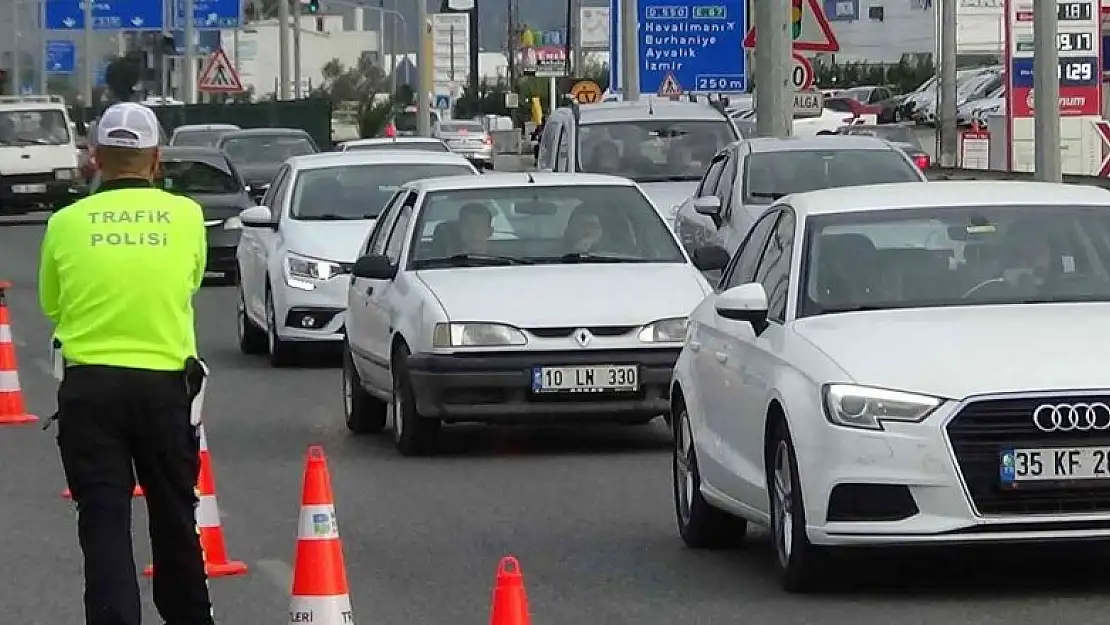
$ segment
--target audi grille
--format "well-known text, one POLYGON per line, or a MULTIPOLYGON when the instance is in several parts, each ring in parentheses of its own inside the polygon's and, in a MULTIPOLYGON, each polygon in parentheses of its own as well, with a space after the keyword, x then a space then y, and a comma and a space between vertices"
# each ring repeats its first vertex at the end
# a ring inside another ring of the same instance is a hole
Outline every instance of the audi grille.
POLYGON ((1016 447, 1052 447, 1110 445, 1110 409, 1087 430, 1071 427, 1069 407, 1110 406, 1110 395, 1072 397, 1066 396, 972 400, 947 424, 947 433, 967 490, 976 509, 981 514, 1047 514, 1097 512, 1110 511, 1110 484, 1101 482, 1033 489, 1004 489, 999 480, 999 457, 1002 449, 1016 447), (1061 427, 1055 425, 1054 410, 1062 406, 1061 427))

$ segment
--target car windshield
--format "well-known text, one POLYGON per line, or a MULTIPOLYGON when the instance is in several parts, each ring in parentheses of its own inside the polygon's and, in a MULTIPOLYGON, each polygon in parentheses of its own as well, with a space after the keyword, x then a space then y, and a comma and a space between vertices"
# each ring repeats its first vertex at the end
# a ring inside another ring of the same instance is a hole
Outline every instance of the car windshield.
MULTIPOLYGON (((394 125, 396 130, 400 132, 417 132, 417 115, 416 111, 403 111, 397 113, 394 118, 394 125)), ((430 115, 430 126, 434 127, 438 120, 438 115, 433 112, 430 115)))
POLYGON ((171 145, 180 146, 211 147, 216 145, 220 137, 231 130, 207 130, 187 130, 174 133, 171 140, 171 145))
POLYGON ((0 112, 0 145, 62 145, 70 142, 70 132, 67 121, 60 110, 21 110, 0 112))
POLYGON ((1023 205, 854 212, 808 218, 798 317, 859 310, 1027 303, 1110 301, 1110 212, 1104 207, 1023 205))
POLYGON ((297 134, 271 134, 267 135, 252 135, 226 138, 223 144, 223 148, 233 162, 239 164, 270 163, 280 163, 292 157, 316 153, 317 149, 306 136, 297 134))
POLYGON ((439 130, 444 133, 475 134, 480 134, 486 132, 480 123, 474 122, 441 122, 439 125, 439 130))
POLYGON ((389 142, 347 145, 345 149, 347 151, 384 150, 406 150, 443 153, 450 151, 448 147, 441 142, 422 141, 420 142, 389 142))
POLYGON ((912 127, 892 124, 887 124, 878 126, 864 126, 858 125, 846 126, 843 131, 844 134, 861 136, 874 136, 889 142, 895 143, 912 145, 916 147, 920 147, 920 143, 912 127))
POLYGON ((580 128, 579 160, 581 172, 616 175, 633 179, 638 182, 697 181, 718 150, 736 140, 731 124, 722 118, 718 121, 674 121, 670 120, 599 123, 584 125, 580 128))
POLYGON ((237 177, 225 170, 206 162, 192 161, 177 161, 169 160, 161 163, 157 182, 164 190, 181 194, 233 194, 243 191, 243 187, 237 177))
POLYGON ((785 195, 830 188, 901 182, 921 181, 920 173, 905 157, 902 152, 892 149, 874 149, 870 150, 850 149, 846 150, 789 150, 751 154, 746 158, 744 185, 744 204, 768 204, 785 195))
POLYGON ((416 179, 460 175, 474 175, 474 170, 464 164, 359 164, 306 170, 300 173, 295 183, 290 217, 300 220, 355 220, 376 218, 401 185, 416 179))
POLYGON ((428 194, 415 227, 416 239, 411 256, 413 269, 496 264, 645 263, 670 263, 687 262, 657 211, 637 188, 629 186, 537 186, 533 186, 437 191, 428 194))

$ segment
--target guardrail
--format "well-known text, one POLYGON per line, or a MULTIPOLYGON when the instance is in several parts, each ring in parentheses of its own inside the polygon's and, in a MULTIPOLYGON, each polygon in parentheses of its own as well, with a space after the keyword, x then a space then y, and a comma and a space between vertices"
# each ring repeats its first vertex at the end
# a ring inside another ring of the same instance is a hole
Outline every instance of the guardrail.
MULTIPOLYGON (((988 180, 993 181, 1035 181, 1034 173, 1029 172, 1020 172, 937 167, 930 167, 924 171, 930 181, 988 180)), ((1063 174, 1063 182, 1067 184, 1086 185, 1110 190, 1110 178, 1096 176, 1063 174)))

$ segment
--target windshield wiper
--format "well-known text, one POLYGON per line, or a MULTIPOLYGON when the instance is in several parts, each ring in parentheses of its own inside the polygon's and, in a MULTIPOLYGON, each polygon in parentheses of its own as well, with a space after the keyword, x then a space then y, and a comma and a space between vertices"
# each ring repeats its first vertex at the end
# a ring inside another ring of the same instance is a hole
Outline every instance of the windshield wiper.
POLYGON ((572 252, 559 257, 559 261, 565 263, 645 263, 654 261, 647 259, 626 256, 588 253, 582 253, 572 252))
POLYGON ((640 176, 633 178, 637 182, 645 183, 664 182, 673 182, 696 181, 700 180, 701 176, 685 175, 661 175, 659 176, 640 176))
POLYGON ((422 267, 428 265, 443 264, 454 266, 489 265, 530 265, 535 264, 533 260, 509 256, 474 253, 464 253, 446 257, 438 257, 418 260, 418 264, 422 267))
POLYGON ((777 200, 782 198, 790 194, 785 193, 768 192, 750 192, 749 195, 754 198, 777 200))

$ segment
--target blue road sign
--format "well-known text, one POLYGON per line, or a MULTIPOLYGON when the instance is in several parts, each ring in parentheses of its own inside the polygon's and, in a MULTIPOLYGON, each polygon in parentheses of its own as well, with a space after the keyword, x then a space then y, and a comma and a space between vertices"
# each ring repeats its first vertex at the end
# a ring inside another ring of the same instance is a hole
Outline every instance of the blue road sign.
MULTIPOLYGON (((242 21, 242 9, 243 3, 239 0, 194 0, 194 28, 199 29, 231 29, 240 28, 242 21)), ((179 0, 175 2, 176 10, 176 25, 183 26, 185 22, 184 11, 184 3, 179 0)))
MULTIPOLYGON (((217 30, 196 30, 196 53, 199 55, 209 55, 221 47, 221 33, 217 30)), ((186 45, 185 35, 183 30, 177 30, 172 32, 175 48, 175 55, 184 57, 186 45)))
MULTIPOLYGON (((747 91, 746 55, 742 44, 748 29, 746 0, 638 0, 640 92, 644 94, 657 93, 669 74, 685 93, 734 93, 747 91)), ((611 46, 610 83, 620 90, 623 78, 620 74, 619 46, 611 46)), ((611 0, 610 41, 620 41, 621 26, 618 0, 611 0)))
MULTIPOLYGON (((162 30, 165 24, 162 3, 156 0, 91 0, 93 4, 93 20, 92 29, 97 30, 162 30)), ((48 30, 74 31, 84 29, 84 17, 83 0, 46 0, 46 26, 48 30)))
POLYGON ((49 74, 71 74, 75 72, 76 58, 76 46, 74 41, 68 40, 56 40, 52 41, 47 41, 45 45, 45 64, 44 71, 49 74))
POLYGON ((451 104, 450 95, 439 94, 435 96, 434 108, 442 110, 451 109, 451 104))

